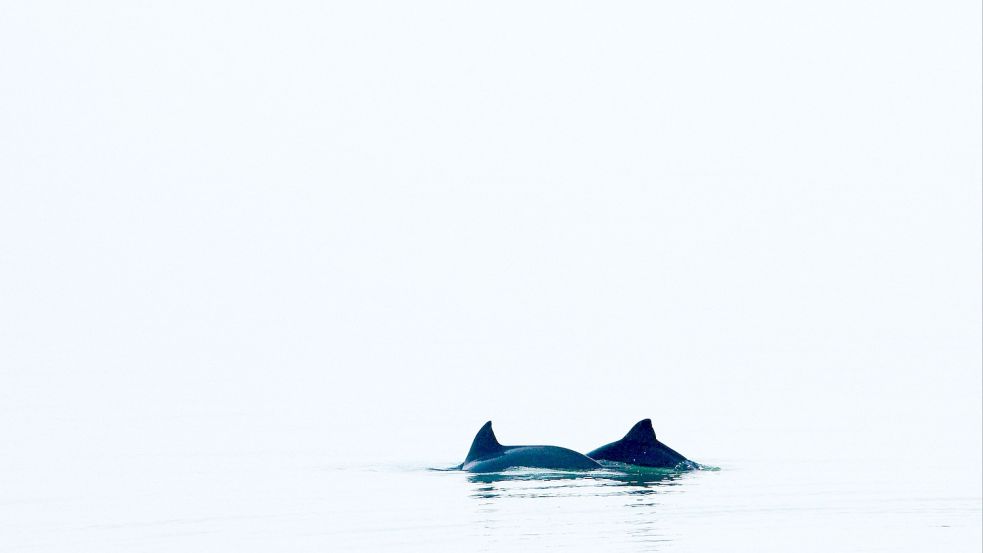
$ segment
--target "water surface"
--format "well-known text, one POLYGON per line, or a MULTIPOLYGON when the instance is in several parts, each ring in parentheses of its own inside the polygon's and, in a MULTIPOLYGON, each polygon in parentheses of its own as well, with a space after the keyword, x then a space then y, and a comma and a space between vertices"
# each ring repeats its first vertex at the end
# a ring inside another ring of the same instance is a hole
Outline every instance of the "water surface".
POLYGON ((333 463, 312 452, 270 452, 253 454, 98 457, 65 460, 58 466, 11 464, 4 478, 7 492, 0 503, 0 539, 4 551, 480 551, 978 551, 981 541, 981 491, 963 481, 966 467, 956 460, 940 461, 934 469, 924 462, 917 471, 900 464, 812 460, 780 462, 760 459, 705 459, 720 469, 683 472, 602 470, 584 474, 519 470, 492 475, 430 470, 456 461, 404 464, 333 463))

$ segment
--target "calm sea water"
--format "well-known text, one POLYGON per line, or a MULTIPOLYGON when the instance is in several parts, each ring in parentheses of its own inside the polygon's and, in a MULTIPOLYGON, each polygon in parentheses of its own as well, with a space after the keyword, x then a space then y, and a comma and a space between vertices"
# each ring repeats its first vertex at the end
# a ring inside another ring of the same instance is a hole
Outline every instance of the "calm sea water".
POLYGON ((911 465, 840 461, 775 461, 762 459, 700 459, 720 469, 676 474, 600 471, 587 474, 523 471, 486 475, 431 470, 457 461, 389 465, 329 462, 313 451, 215 455, 141 455, 51 459, 45 463, 9 464, 3 478, 7 492, 0 503, 0 540, 3 551, 534 551, 979 551, 981 543, 981 493, 976 483, 965 481, 967 465, 956 460, 911 465))

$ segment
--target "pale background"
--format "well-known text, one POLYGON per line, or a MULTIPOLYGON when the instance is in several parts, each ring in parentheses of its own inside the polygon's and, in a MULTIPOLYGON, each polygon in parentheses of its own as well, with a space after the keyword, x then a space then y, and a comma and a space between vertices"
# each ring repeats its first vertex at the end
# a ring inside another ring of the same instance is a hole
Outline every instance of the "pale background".
MULTIPOLYGON (((979 2, 492 2, 6 2, 0 13, 0 483, 17 501, 113 486, 110 467, 148 465, 148 479, 170 470, 169 456, 289 452, 325 465, 363 460, 443 466, 461 461, 478 426, 490 418, 504 443, 555 443, 584 451, 621 436, 639 418, 652 417, 659 436, 695 460, 754 458, 781 463, 804 458, 920 466, 932 459, 959 460, 947 477, 968 496, 979 497, 981 475, 981 147, 981 7, 979 2)), ((43 521, 43 510, 20 521, 43 521)))

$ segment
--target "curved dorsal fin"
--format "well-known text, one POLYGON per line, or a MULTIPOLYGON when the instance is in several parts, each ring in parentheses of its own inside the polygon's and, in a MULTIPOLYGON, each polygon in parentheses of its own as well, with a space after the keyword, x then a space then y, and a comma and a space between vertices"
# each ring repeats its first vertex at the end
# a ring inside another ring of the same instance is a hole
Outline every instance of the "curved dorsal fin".
POLYGON ((634 425, 624 437, 623 440, 634 442, 649 443, 654 443, 656 440, 656 436, 650 419, 643 419, 634 425))
POLYGON ((481 428, 476 435, 465 460, 465 463, 499 453, 504 449, 497 439, 492 429, 492 424, 489 420, 481 428))

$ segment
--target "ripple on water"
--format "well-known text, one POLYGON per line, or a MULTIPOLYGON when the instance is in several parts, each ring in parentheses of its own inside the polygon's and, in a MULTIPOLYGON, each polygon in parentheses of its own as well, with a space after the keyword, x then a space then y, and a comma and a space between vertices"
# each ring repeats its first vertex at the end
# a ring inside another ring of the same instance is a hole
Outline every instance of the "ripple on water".
POLYGON ((476 536, 485 540, 547 545, 575 544, 580 548, 592 542, 606 550, 630 549, 655 550, 674 540, 675 535, 665 523, 663 499, 682 492, 687 482, 698 476, 699 471, 685 470, 653 469, 606 462, 603 469, 590 471, 562 471, 520 468, 497 473, 465 474, 469 495, 475 502, 472 513, 476 536))

